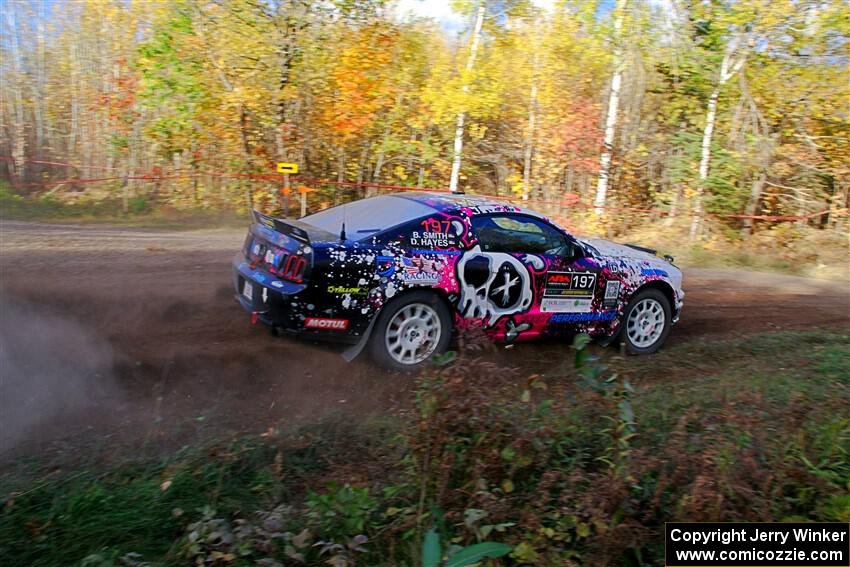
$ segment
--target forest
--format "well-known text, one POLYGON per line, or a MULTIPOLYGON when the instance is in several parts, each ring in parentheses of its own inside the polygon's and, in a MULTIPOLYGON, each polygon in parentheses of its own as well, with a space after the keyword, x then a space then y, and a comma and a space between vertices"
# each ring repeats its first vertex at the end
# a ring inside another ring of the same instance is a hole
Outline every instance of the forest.
POLYGON ((643 567, 666 565, 666 522, 850 522, 850 75, 850 13, 845 0, 0 0, 0 563, 5 567, 326 566, 347 567, 592 566, 643 567), (493 344, 473 325, 458 325, 450 348, 417 376, 383 372, 364 356, 347 363, 338 348, 271 333, 235 301, 232 259, 243 244, 250 209, 290 217, 383 192, 416 189, 482 194, 538 210, 569 231, 658 249, 684 271, 685 307, 664 348, 651 356, 625 356, 624 345, 594 345, 587 334, 530 343, 493 344), (278 172, 280 162, 297 165, 297 173, 278 172))
POLYGON ((5 2, 2 12, 2 101, 0 105, 0 179, 6 180, 5 199, 53 199, 75 202, 112 202, 125 213, 154 207, 289 210, 289 191, 309 191, 310 210, 373 193, 383 185, 461 190, 525 200, 567 224, 635 210, 641 219, 680 224, 692 240, 713 231, 738 239, 789 221, 818 228, 845 228, 850 186, 850 136, 847 5, 840 0, 653 0, 557 1, 550 5, 520 0, 461 0, 450 5, 466 24, 454 30, 383 0, 83 0, 76 2, 5 2), (276 174, 276 162, 298 163, 300 174, 290 179, 276 174))

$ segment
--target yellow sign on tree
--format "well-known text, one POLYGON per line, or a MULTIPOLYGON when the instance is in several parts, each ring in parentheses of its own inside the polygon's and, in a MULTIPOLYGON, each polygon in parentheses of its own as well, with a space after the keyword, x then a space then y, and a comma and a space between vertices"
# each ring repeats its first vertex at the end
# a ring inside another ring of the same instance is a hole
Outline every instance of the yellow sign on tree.
POLYGON ((277 165, 277 173, 295 174, 299 173, 298 172, 298 164, 294 163, 288 163, 279 162, 277 165))

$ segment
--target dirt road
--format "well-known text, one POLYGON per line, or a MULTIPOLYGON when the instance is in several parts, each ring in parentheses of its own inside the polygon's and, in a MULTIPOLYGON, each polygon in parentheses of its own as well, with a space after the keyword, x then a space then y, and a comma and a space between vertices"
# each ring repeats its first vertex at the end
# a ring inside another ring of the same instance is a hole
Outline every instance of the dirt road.
MULTIPOLYGON (((349 415, 393 411, 408 401, 410 379, 380 371, 364 360, 346 364, 334 348, 272 337, 262 326, 251 326, 247 316, 232 299, 230 261, 243 242, 244 230, 210 230, 186 232, 49 225, 2 221, 0 233, 0 458, 84 440, 106 454, 122 444, 153 451, 194 442, 213 434, 266 431, 336 411, 349 415)), ((850 296, 846 284, 735 270, 685 269, 686 306, 680 324, 671 332, 668 349, 700 337, 793 329, 850 328, 850 296)), ((524 344, 502 354, 506 362, 539 371, 552 363, 553 345, 524 344)))

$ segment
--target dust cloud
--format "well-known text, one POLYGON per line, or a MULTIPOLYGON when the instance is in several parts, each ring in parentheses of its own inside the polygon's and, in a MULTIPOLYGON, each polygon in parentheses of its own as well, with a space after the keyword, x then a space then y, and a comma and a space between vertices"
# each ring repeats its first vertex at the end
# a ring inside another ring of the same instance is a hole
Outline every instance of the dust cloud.
POLYGON ((71 420, 82 412, 108 411, 106 404, 117 392, 112 375, 112 350, 106 341, 74 321, 41 312, 32 304, 0 298, 0 453, 18 446, 48 424, 61 427, 63 420, 71 420))

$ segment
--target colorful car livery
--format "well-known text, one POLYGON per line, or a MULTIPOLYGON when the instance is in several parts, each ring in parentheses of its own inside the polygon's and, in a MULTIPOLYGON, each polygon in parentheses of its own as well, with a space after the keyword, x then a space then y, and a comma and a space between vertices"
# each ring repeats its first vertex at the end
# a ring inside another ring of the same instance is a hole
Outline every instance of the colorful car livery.
POLYGON ((652 353, 663 344, 683 305, 682 274, 669 257, 661 259, 650 249, 598 240, 576 238, 535 212, 485 198, 454 194, 411 192, 374 197, 335 207, 295 220, 276 219, 256 212, 242 250, 233 261, 236 298, 252 317, 280 332, 351 344, 345 355, 351 359, 367 347, 377 362, 389 368, 411 371, 448 347, 454 329, 476 325, 494 339, 509 342, 585 332, 603 341, 621 340, 631 354, 652 353))

